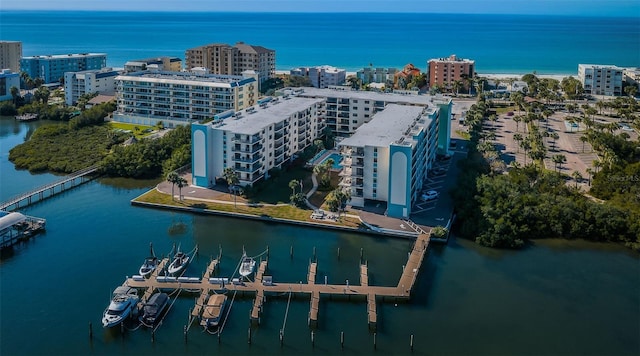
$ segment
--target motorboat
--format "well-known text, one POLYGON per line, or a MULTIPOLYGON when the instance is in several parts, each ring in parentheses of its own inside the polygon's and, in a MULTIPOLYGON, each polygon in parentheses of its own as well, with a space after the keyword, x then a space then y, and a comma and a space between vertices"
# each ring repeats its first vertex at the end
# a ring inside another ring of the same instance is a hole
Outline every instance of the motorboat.
POLYGON ((157 267, 159 262, 153 251, 153 247, 151 243, 150 245, 150 253, 149 257, 147 257, 142 265, 139 270, 139 275, 140 275, 145 278, 149 277, 155 270, 157 267))
POLYGON ((169 275, 174 276, 180 275, 186 268, 191 258, 186 254, 184 252, 178 251, 174 256, 171 263, 168 267, 167 271, 169 275))
POLYGON ((166 293, 154 293, 150 298, 144 305, 143 309, 143 313, 140 317, 140 321, 147 326, 153 326, 158 320, 163 311, 167 308, 170 298, 166 293))
POLYGON ((126 286, 120 286, 114 290, 111 301, 109 305, 103 314, 102 323, 104 327, 112 327, 118 325, 131 315, 139 300, 139 297, 136 289, 126 286))
POLYGON ((254 272, 253 271, 255 267, 256 262, 253 258, 249 257, 244 254, 243 257, 239 270, 239 274, 244 277, 249 275, 254 272))
POLYGON ((212 294, 208 299, 206 306, 204 306, 201 316, 201 325, 207 328, 212 328, 218 326, 222 318, 223 311, 226 303, 227 297, 223 294, 212 294))

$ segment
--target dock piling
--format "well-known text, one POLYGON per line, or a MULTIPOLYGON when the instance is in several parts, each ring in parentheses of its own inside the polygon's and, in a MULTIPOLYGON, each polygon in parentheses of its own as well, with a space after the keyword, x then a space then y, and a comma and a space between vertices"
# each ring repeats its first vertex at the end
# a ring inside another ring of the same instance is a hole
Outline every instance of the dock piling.
POLYGON ((340 249, 338 246, 337 251, 337 257, 339 261, 340 259, 340 249))
POLYGON ((249 327, 248 330, 248 344, 252 344, 251 343, 252 339, 251 341, 252 336, 251 327, 249 327))
POLYGON ((344 333, 345 332, 341 331, 340 341, 341 345, 341 349, 345 348, 344 347, 344 333))
POLYGON ((92 322, 89 322, 89 334, 90 340, 93 336, 92 322))
POLYGON ((377 334, 375 331, 373 334, 373 343, 374 351, 377 347, 377 334))
POLYGON ((187 327, 185 324, 183 327, 183 331, 185 342, 187 341, 187 327))
POLYGON ((151 340, 153 344, 155 341, 155 330, 154 328, 151 332, 151 340))
POLYGON ((293 254, 294 252, 292 244, 290 247, 290 259, 293 259, 293 254))
POLYGON ((283 333, 282 329, 280 329, 279 333, 279 337, 281 348, 283 345, 283 333))
POLYGON ((313 250, 313 261, 317 260, 316 259, 316 248, 314 245, 313 250))
POLYGON ((120 331, 122 336, 124 337, 124 324, 122 321, 120 324, 120 331))
POLYGON ((360 248, 360 263, 362 263, 363 257, 363 248, 360 248))
POLYGON ((315 334, 313 330, 311 332, 311 339, 312 347, 316 346, 314 345, 315 343, 315 334))
POLYGON ((410 339, 410 348, 412 352, 413 350, 413 346, 414 336, 415 335, 411 334, 410 339))

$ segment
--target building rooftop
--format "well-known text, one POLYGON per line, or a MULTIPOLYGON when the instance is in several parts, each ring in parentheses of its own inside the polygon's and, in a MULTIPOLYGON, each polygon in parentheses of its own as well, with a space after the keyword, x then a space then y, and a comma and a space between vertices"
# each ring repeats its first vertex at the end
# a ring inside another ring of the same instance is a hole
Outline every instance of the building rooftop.
POLYGON ((406 104, 427 106, 433 104, 435 96, 427 95, 419 95, 392 93, 386 93, 358 90, 354 90, 350 88, 340 87, 340 89, 332 88, 323 89, 311 87, 305 87, 301 88, 285 88, 278 91, 285 94, 293 94, 298 96, 307 97, 345 98, 351 99, 380 101, 406 104))
POLYGON ((429 62, 458 62, 475 63, 475 61, 473 60, 465 59, 457 57, 454 53, 450 56, 445 58, 430 59, 429 62))
POLYGON ((53 55, 38 55, 34 56, 22 57, 22 59, 43 59, 47 60, 52 59, 58 59, 77 58, 94 57, 101 56, 105 56, 106 58, 107 54, 105 53, 81 53, 77 54, 73 54, 53 55))
MULTIPOLYGON (((402 139, 410 139, 414 131, 412 130, 417 118, 423 114, 424 107, 390 104, 381 111, 375 114, 370 122, 364 124, 350 137, 343 139, 339 145, 360 147, 369 146, 387 146, 394 142, 403 141, 402 139)), ((424 126, 427 126, 426 120, 424 126)))
POLYGON ((115 80, 126 80, 173 84, 185 84, 186 81, 191 82, 200 83, 204 86, 223 87, 233 87, 243 85, 252 82, 256 82, 254 77, 246 78, 242 76, 207 74, 188 72, 156 71, 139 71, 118 76, 115 80))
POLYGON ((626 68, 619 67, 615 65, 608 65, 590 64, 579 64, 578 67, 590 68, 599 69, 603 69, 605 68, 610 69, 623 70, 626 68))
POLYGON ((305 110, 313 105, 317 103, 322 103, 323 99, 315 99, 295 97, 289 97, 287 98, 277 98, 268 102, 264 102, 259 106, 255 106, 236 113, 235 117, 230 117, 218 122, 210 123, 214 128, 235 133, 251 135, 259 133, 266 126, 279 122, 297 112, 305 110))

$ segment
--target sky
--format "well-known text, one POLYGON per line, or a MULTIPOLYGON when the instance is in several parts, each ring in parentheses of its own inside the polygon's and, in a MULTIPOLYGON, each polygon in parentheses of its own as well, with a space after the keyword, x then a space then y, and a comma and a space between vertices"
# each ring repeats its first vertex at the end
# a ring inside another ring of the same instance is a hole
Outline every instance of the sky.
POLYGON ((453 13, 510 14, 575 15, 580 16, 623 16, 640 18, 640 0, 634 0, 188 0, 184 1, 168 0, 0 0, 0 10, 94 10, 117 11, 228 11, 251 12, 388 12, 453 13))

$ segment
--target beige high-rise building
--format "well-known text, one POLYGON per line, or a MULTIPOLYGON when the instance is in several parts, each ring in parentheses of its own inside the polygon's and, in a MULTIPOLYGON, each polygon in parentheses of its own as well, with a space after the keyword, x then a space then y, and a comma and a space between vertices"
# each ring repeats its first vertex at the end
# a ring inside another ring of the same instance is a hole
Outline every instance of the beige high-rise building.
POLYGON ((22 56, 22 42, 18 41, 0 41, 0 69, 9 69, 15 73, 20 73, 20 60, 22 56))
POLYGON ((252 70, 258 73, 260 83, 275 76, 275 51, 261 46, 248 45, 242 42, 239 42, 232 46, 228 44, 216 43, 193 48, 186 50, 185 57, 185 64, 187 71, 200 66, 206 68, 213 74, 234 75, 240 75, 247 70, 252 70))

